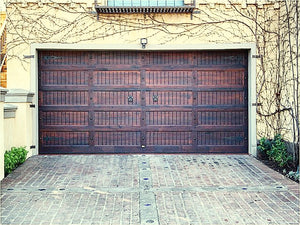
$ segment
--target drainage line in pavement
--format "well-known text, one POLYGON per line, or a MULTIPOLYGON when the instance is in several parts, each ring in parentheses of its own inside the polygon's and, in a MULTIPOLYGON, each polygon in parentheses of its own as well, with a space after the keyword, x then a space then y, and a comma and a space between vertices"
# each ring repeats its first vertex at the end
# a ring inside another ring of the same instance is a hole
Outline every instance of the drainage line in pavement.
POLYGON ((153 191, 152 190, 152 176, 150 167, 149 163, 149 159, 146 155, 142 155, 140 158, 139 163, 139 176, 140 198, 140 221, 142 225, 153 224, 153 225, 157 225, 159 224, 159 220, 157 210, 155 195, 153 191))

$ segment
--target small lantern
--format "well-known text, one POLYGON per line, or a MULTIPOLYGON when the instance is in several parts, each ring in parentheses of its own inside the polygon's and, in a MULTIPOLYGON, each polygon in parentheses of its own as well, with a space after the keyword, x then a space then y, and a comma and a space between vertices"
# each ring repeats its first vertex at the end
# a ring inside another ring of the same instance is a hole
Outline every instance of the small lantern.
POLYGON ((146 45, 148 42, 147 38, 141 38, 140 41, 141 44, 143 49, 145 49, 146 45))

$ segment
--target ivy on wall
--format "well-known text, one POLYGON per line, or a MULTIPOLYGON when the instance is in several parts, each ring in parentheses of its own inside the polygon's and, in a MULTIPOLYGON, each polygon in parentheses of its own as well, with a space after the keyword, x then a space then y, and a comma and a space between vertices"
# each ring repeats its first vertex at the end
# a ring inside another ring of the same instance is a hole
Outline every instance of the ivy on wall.
POLYGON ((197 5, 194 15, 185 14, 181 15, 171 14, 123 14, 99 15, 98 19, 93 9, 84 4, 77 3, 72 5, 64 3, 34 4, 28 4, 23 8, 21 4, 13 3, 7 5, 8 15, 8 46, 9 58, 19 60, 26 70, 30 62, 23 58, 23 52, 28 51, 30 43, 97 43, 108 39, 113 43, 139 43, 138 37, 142 34, 155 44, 182 43, 255 43, 257 48, 257 102, 261 106, 257 106, 257 137, 271 137, 279 133, 294 145, 294 158, 299 154, 296 150, 299 145, 299 27, 299 9, 300 1, 287 0, 280 3, 256 4, 237 4, 228 0, 228 4, 205 4, 197 5))

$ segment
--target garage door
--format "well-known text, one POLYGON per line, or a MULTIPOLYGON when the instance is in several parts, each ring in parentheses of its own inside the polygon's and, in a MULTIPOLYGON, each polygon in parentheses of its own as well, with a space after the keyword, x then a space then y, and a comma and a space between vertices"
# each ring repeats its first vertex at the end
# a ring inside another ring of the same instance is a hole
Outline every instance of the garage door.
POLYGON ((237 50, 230 51, 153 51, 39 51, 39 150, 40 154, 65 153, 247 153, 247 102, 247 62, 247 51, 237 50))

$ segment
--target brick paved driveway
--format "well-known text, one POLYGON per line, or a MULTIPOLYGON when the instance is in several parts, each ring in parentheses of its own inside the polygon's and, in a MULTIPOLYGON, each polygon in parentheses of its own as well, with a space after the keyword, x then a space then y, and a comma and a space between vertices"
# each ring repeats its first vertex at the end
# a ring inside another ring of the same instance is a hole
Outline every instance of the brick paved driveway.
POLYGON ((217 155, 66 155, 62 156, 35 156, 30 158, 20 167, 1 182, 1 224, 97 224, 171 224, 293 224, 299 224, 299 185, 289 180, 268 168, 252 157, 244 155, 231 155, 227 156, 217 155))

